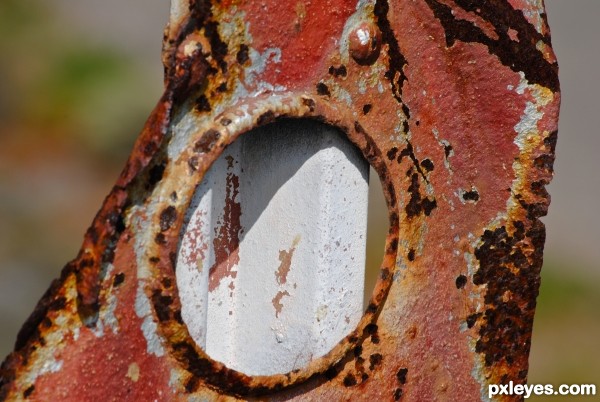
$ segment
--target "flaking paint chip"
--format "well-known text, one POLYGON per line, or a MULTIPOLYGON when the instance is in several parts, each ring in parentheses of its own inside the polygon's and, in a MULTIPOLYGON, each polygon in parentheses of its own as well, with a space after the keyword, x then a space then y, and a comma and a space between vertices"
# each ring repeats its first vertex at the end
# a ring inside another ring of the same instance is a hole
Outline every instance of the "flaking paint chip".
POLYGON ((137 382, 139 378, 140 373, 140 369, 137 363, 134 362, 129 365, 126 377, 130 378, 133 382, 137 382))

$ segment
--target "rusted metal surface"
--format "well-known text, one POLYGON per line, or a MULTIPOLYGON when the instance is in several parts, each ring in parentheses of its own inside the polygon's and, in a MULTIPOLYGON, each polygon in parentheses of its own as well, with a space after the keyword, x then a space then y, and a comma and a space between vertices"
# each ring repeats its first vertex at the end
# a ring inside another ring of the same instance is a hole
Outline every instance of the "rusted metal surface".
POLYGON ((464 0, 328 1, 209 2, 173 0, 170 25, 166 29, 163 58, 166 69, 166 91, 148 120, 121 175, 87 233, 80 252, 48 290, 18 336, 15 350, 1 366, 0 399, 11 400, 289 400, 486 400, 487 383, 525 382, 545 230, 538 218, 547 212, 549 198, 544 188, 551 178, 560 98, 557 71, 542 0, 517 0, 478 2, 464 0), (317 119, 343 130, 381 177, 389 211, 390 227, 380 277, 370 303, 355 330, 324 356, 295 371, 268 376, 249 376, 210 359, 191 337, 182 317, 175 268, 183 221, 196 187, 227 144, 245 132, 284 117, 317 119))

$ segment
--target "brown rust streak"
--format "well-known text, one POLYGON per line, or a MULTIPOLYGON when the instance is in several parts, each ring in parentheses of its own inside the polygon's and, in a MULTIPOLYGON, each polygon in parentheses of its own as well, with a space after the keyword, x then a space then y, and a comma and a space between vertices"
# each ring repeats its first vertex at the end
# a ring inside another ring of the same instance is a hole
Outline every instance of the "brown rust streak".
POLYGON ((289 292, 286 290, 284 291, 279 291, 276 295, 272 300, 272 303, 275 310, 275 315, 277 319, 283 308, 283 305, 281 301, 284 296, 290 296, 289 292))
POLYGON ((290 270, 293 256, 300 239, 298 235, 293 241, 292 245, 289 250, 280 250, 279 254, 279 258, 280 264, 275 274, 276 280, 278 284, 282 285, 287 282, 287 276, 290 270))
POLYGON ((556 140, 556 130, 546 136, 535 153, 538 156, 527 161, 533 165, 528 169, 527 181, 532 181, 531 185, 524 187, 515 197, 520 206, 511 215, 510 220, 506 225, 494 230, 486 230, 481 238, 481 244, 475 251, 475 256, 479 262, 479 268, 473 277, 474 285, 486 285, 485 307, 482 313, 474 314, 467 318, 468 327, 479 326, 479 338, 476 344, 476 352, 482 354, 486 368, 490 376, 490 383, 499 382, 505 384, 509 381, 522 384, 527 380, 528 361, 536 302, 540 284, 540 272, 543 261, 543 249, 545 238, 545 227, 539 218, 546 215, 549 202, 549 198, 544 186, 549 183, 552 173, 556 140), (537 163, 541 159, 545 163, 537 163))
MULTIPOLYGON (((215 229, 215 238, 213 241, 213 246, 215 254, 215 262, 209 271, 209 292, 215 290, 219 285, 222 279, 229 277, 235 278, 238 273, 232 269, 239 263, 239 248, 240 236, 242 232, 241 221, 242 212, 240 202, 235 199, 239 193, 239 177, 231 172, 226 176, 226 194, 222 221, 220 226, 215 229)), ((228 169, 232 169, 234 161, 233 157, 227 156, 228 169)))
POLYGON ((493 24, 487 21, 473 11, 468 11, 461 8, 456 5, 454 1, 450 0, 440 0, 440 3, 452 8, 453 12, 453 16, 457 19, 465 21, 472 23, 475 27, 479 28, 486 36, 492 40, 497 41, 499 37, 493 24))

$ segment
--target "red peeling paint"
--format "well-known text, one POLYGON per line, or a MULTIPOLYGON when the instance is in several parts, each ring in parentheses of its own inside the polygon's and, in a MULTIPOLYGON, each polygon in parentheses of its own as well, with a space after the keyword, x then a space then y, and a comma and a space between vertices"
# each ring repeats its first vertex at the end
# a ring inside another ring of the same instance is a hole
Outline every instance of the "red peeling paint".
POLYGON ((338 1, 332 0, 326 0, 317 2, 309 2, 297 1, 294 5, 284 2, 248 2, 238 7, 246 12, 250 33, 253 38, 252 47, 261 53, 270 48, 280 49, 282 60, 278 63, 268 63, 260 79, 265 79, 274 85, 282 85, 289 89, 298 88, 311 81, 311 75, 306 72, 328 69, 327 60, 323 55, 333 53, 339 44, 339 40, 347 18, 356 10, 356 2, 347 0, 338 1), (278 17, 265 19, 264 15, 276 16, 278 17))

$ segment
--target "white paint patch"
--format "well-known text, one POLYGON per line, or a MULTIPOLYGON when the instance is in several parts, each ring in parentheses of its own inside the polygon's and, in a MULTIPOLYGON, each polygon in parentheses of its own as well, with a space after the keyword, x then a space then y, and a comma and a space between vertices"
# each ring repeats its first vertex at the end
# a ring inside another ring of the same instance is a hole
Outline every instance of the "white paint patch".
POLYGON ((349 107, 351 107, 353 103, 352 98, 350 93, 341 87, 337 87, 334 92, 340 100, 344 101, 349 107))
POLYGON ((202 122, 196 115, 195 113, 186 112, 177 119, 175 119, 176 122, 173 127, 172 132, 172 137, 168 145, 167 153, 170 160, 177 160, 183 151, 189 144, 189 137, 179 134, 182 133, 187 133, 194 132, 203 126, 202 122))
POLYGON ((119 331, 119 323, 115 315, 117 304, 117 298, 112 291, 107 298, 107 302, 104 308, 104 314, 101 313, 102 320, 111 330, 116 335, 119 331))
MULTIPOLYGON (((146 279, 151 277, 152 273, 147 263, 147 257, 146 255, 147 245, 153 243, 152 232, 148 226, 148 219, 143 214, 138 206, 133 206, 131 212, 131 222, 129 226, 134 234, 134 251, 136 262, 137 271, 136 273, 138 279, 146 279)), ((148 198, 153 199, 153 196, 148 198)))
POLYGON ((274 86, 267 82, 257 80, 258 76, 264 72, 268 64, 273 63, 277 64, 281 62, 281 49, 277 48, 267 48, 262 54, 251 47, 249 50, 249 57, 252 65, 245 70, 245 83, 247 90, 255 96, 265 92, 281 92, 286 90, 285 86, 278 85, 274 86))
MULTIPOLYGON (((534 103, 530 102, 526 102, 526 107, 520 121, 513 127, 515 131, 520 134, 524 134, 537 132, 537 125, 540 120, 543 116, 543 114, 534 103)), ((517 142, 519 141, 523 141, 523 135, 518 135, 514 142, 522 149, 524 145, 517 142)))
POLYGON ((157 334, 157 325, 153 320, 151 307, 149 298, 147 296, 144 291, 144 281, 138 281, 138 287, 136 293, 135 305, 134 306, 136 314, 139 318, 143 318, 143 322, 141 328, 147 343, 147 352, 161 358, 164 354, 164 349, 157 334))
POLYGON ((34 384, 38 377, 46 374, 53 373, 60 371, 63 365, 63 361, 57 361, 52 353, 44 358, 40 358, 33 360, 34 363, 30 367, 30 371, 24 375, 24 384, 34 384))

